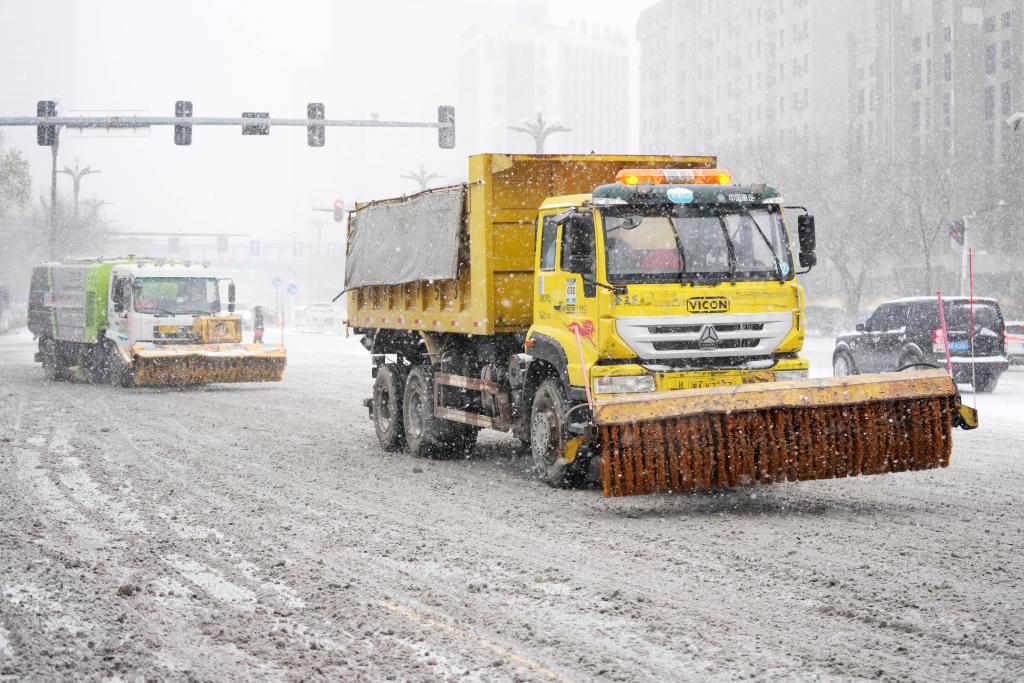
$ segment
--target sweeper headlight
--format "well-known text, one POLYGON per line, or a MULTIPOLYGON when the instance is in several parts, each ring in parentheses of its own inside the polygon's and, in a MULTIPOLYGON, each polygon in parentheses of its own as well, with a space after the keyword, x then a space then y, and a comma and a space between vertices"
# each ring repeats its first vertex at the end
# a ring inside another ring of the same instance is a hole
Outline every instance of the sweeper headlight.
POLYGON ((638 376, 611 376, 595 377, 593 385, 594 393, 602 394, 633 393, 655 391, 656 387, 654 377, 646 375, 638 376))
POLYGON ((723 185, 731 184, 732 180, 731 173, 725 169, 625 169, 618 172, 616 176, 616 182, 624 185, 633 186, 641 184, 700 184, 723 185))

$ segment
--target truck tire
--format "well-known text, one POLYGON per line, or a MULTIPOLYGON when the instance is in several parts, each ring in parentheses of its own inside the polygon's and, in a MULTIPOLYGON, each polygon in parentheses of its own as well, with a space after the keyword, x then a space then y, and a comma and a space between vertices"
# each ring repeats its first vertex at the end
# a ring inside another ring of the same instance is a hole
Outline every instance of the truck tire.
POLYGON ((403 422, 403 400, 404 380, 402 371, 397 364, 389 363, 378 368, 373 388, 372 402, 374 426, 381 448, 386 451, 399 451, 405 446, 405 434, 403 422))
POLYGON ((407 450, 415 456, 442 459, 464 457, 474 448, 479 429, 473 426, 441 419, 434 417, 433 382, 433 369, 429 366, 421 365, 413 368, 406 381, 403 393, 402 412, 404 430, 407 450))
POLYGON ((107 351, 106 374, 107 381, 114 387, 130 387, 134 385, 134 378, 130 368, 124 364, 117 351, 116 345, 110 344, 107 351))
POLYGON ((536 391, 531 410, 530 433, 531 437, 530 450, 535 470, 542 481, 554 487, 559 487, 563 485, 568 464, 564 457, 563 447, 566 439, 563 433, 564 418, 568 409, 568 405, 560 379, 548 378, 543 381, 536 391))
POLYGON ((996 388, 1001 373, 984 370, 977 370, 974 388, 977 393, 992 393, 996 388))
POLYGON ((408 451, 413 455, 419 457, 435 457, 440 451, 445 430, 443 422, 434 416, 432 369, 428 366, 421 365, 413 368, 406 381, 403 393, 402 411, 403 423, 408 451))
POLYGON ((67 366, 63 358, 58 341, 48 338, 40 340, 39 347, 44 375, 47 380, 54 381, 64 380, 67 375, 67 366))

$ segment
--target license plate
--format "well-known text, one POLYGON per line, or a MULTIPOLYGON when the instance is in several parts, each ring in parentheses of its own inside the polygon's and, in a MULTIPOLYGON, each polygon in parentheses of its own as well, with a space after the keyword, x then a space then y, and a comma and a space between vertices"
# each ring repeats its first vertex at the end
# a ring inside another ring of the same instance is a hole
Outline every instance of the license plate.
POLYGON ((728 374, 696 374, 684 376, 680 376, 668 378, 663 388, 670 390, 687 389, 697 389, 737 385, 743 382, 742 376, 738 373, 732 373, 728 374))
POLYGON ((949 348, 950 352, 968 352, 968 342, 964 340, 960 341, 951 341, 949 344, 949 348))

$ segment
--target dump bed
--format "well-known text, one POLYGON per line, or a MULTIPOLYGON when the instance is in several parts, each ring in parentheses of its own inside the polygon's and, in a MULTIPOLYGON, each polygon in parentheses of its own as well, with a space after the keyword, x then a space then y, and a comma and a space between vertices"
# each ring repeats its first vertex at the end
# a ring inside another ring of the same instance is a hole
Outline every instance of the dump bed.
POLYGON ((532 321, 535 220, 539 206, 549 197, 590 193, 596 186, 614 181, 617 172, 625 168, 714 168, 715 156, 541 155, 480 154, 469 158, 468 184, 359 205, 350 217, 346 270, 348 325, 357 328, 386 328, 485 334, 526 331, 532 321), (452 199, 463 202, 453 209, 452 199))

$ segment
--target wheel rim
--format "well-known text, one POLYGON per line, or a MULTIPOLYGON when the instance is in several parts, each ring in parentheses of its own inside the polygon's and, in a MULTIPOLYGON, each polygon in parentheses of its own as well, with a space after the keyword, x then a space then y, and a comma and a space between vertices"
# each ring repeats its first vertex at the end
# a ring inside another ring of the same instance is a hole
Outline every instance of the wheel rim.
POLYGON ((376 411, 378 422, 383 432, 387 431, 391 425, 392 415, 390 401, 391 403, 391 394, 387 387, 382 386, 378 390, 377 410, 376 411))
POLYGON ((551 405, 546 403, 542 408, 536 411, 531 420, 531 450, 535 464, 542 472, 546 472, 556 459, 559 432, 557 418, 551 405))
POLYGON ((417 384, 410 388, 408 412, 407 418, 408 422, 408 430, 413 438, 419 438, 423 431, 423 419, 421 413, 422 395, 420 386, 417 384))
POLYGON ((840 356, 835 360, 834 367, 834 376, 848 376, 850 372, 848 360, 845 356, 840 356))

